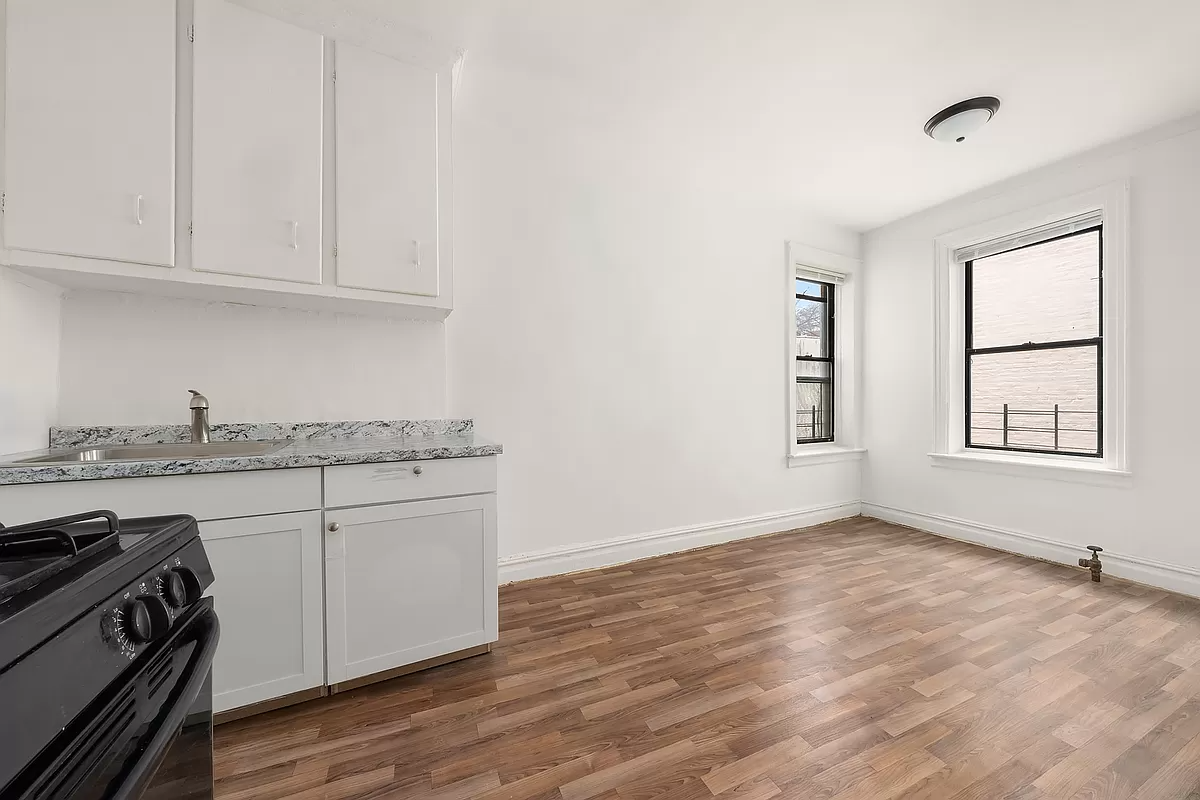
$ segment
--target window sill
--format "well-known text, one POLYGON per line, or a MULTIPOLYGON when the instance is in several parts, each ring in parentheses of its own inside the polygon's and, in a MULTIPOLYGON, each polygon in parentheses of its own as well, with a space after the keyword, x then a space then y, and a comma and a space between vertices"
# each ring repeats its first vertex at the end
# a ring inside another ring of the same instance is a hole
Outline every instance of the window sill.
POLYGON ((867 451, 862 448, 854 448, 831 445, 814 445, 802 449, 788 456, 788 467, 800 467, 848 461, 859 461, 867 451))
POLYGON ((1070 462, 1054 457, 1043 458, 1008 454, 1000 455, 969 452, 952 453, 928 453, 934 467, 956 469, 1029 478, 1052 480, 1111 487, 1131 487, 1132 472, 1111 468, 1099 463, 1082 463, 1070 462))

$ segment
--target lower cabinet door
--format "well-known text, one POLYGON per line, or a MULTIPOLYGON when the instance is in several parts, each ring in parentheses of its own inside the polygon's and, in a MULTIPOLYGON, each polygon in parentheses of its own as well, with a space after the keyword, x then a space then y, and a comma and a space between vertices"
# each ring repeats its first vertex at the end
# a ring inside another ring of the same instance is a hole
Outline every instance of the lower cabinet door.
POLYGON ((215 521, 200 523, 200 534, 216 577, 210 591, 220 623, 220 639, 213 667, 214 711, 220 712, 324 685, 322 553, 322 513, 313 511, 215 521))
POLYGON ((374 674, 497 640, 497 574, 495 494, 326 511, 327 657, 328 682, 332 684, 374 674))

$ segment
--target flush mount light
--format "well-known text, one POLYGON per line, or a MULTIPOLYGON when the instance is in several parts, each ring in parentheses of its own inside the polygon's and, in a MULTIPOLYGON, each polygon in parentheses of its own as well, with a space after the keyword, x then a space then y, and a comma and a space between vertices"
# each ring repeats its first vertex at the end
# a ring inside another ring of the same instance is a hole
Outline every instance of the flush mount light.
POLYGON ((925 133, 935 140, 946 142, 962 142, 970 134, 977 130, 989 121, 1000 107, 1000 101, 997 97, 986 96, 969 99, 955 104, 935 114, 925 125, 925 133))

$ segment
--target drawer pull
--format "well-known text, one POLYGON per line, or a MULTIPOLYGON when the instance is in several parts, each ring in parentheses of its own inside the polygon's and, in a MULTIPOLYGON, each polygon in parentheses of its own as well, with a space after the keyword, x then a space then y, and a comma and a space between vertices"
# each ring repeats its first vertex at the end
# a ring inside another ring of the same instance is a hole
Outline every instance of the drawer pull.
POLYGON ((413 467, 413 475, 421 475, 423 472, 423 466, 419 465, 413 467))

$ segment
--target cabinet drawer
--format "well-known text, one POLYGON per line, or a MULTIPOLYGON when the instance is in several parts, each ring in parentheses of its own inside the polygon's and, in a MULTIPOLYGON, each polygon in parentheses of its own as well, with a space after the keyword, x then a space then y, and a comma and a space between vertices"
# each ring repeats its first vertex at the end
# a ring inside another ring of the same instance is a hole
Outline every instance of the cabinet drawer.
POLYGON ((473 494, 496 492, 496 459, 492 456, 338 466, 324 468, 325 508, 331 508, 473 494))
POLYGON ((302 468, 220 473, 77 481, 0 486, 0 518, 9 525, 100 508, 112 510, 122 518, 170 514, 189 514, 202 521, 321 509, 320 468, 302 468))

